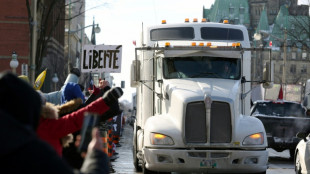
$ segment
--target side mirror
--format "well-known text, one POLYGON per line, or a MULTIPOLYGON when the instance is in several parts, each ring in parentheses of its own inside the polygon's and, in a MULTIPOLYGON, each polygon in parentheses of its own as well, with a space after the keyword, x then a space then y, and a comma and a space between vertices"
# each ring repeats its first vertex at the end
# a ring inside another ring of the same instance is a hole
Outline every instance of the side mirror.
POLYGON ((131 87, 138 87, 138 86, 140 79, 140 62, 139 60, 135 60, 132 62, 131 69, 131 87))
POLYGON ((271 88, 273 87, 274 75, 274 63, 273 60, 270 64, 270 62, 266 62, 266 65, 264 69, 263 76, 263 82, 264 80, 263 87, 266 88, 271 88))
POLYGON ((298 132, 296 135, 296 137, 304 140, 305 142, 306 140, 306 136, 307 138, 308 134, 304 132, 298 132))

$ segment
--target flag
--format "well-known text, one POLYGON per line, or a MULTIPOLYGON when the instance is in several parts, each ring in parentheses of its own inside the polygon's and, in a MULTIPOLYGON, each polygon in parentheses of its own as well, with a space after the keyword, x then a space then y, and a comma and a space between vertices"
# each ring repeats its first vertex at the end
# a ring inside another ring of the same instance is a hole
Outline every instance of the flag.
POLYGON ((278 96, 278 100, 283 100, 283 92, 282 85, 281 85, 278 96))
POLYGON ((89 78, 90 77, 88 86, 88 90, 93 90, 94 81, 93 80, 91 72, 90 74, 89 78))
POLYGON ((36 79, 34 85, 35 90, 40 90, 40 89, 42 86, 44 82, 46 75, 46 73, 47 69, 46 69, 40 74, 39 75, 36 79))

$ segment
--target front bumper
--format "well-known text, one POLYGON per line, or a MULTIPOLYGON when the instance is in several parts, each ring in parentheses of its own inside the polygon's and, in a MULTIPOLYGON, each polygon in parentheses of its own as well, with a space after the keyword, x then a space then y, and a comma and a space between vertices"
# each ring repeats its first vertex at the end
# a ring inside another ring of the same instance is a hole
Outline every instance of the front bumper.
POLYGON ((267 170, 268 153, 267 150, 255 150, 251 151, 247 150, 196 150, 174 149, 160 149, 144 148, 143 151, 145 159, 145 165, 147 169, 152 171, 167 172, 202 172, 223 173, 227 172, 232 173, 250 173, 263 172, 267 170))

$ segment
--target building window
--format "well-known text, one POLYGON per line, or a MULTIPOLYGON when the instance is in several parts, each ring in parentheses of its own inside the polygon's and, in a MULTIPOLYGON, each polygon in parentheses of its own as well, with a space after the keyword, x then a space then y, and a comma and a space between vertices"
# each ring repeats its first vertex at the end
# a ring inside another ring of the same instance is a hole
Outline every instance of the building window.
POLYGON ((292 52, 292 59, 296 59, 296 52, 292 52))
POLYGON ((292 44, 292 40, 291 39, 287 39, 286 43, 288 47, 289 48, 292 44))
POLYGON ((229 13, 232 14, 234 13, 234 7, 229 7, 229 13))
POLYGON ((235 18, 234 21, 235 24, 239 24, 239 18, 235 18))
POLYGON ((307 54, 308 53, 304 52, 302 54, 302 58, 304 61, 307 57, 307 54))
POLYGON ((292 64, 290 68, 290 72, 294 74, 296 73, 296 65, 294 64, 292 64))
POLYGON ((304 74, 308 73, 307 72, 307 65, 305 64, 303 64, 301 69, 301 73, 304 74))
POLYGON ((281 54, 280 58, 283 59, 284 57, 284 53, 282 51, 281 54))
POLYGON ((310 47, 310 39, 308 39, 310 38, 306 39, 306 46, 310 47))
POLYGON ((285 66, 281 65, 280 66, 279 73, 282 74, 283 72, 283 67, 285 66))
POLYGON ((245 12, 245 8, 241 6, 239 9, 239 13, 242 14, 246 13, 245 12))

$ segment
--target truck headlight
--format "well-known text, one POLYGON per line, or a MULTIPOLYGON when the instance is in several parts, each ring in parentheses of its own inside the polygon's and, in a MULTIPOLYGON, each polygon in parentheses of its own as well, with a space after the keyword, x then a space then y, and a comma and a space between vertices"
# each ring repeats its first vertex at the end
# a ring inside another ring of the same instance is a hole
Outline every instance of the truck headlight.
POLYGON ((264 138, 263 133, 259 132, 261 133, 257 133, 247 136, 243 141, 243 145, 262 145, 264 142, 264 138))
POLYGON ((155 133, 150 133, 151 140, 151 144, 156 145, 173 145, 174 143, 171 137, 167 136, 163 134, 155 133))

